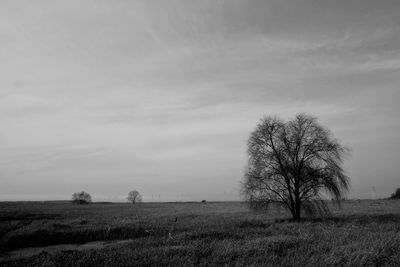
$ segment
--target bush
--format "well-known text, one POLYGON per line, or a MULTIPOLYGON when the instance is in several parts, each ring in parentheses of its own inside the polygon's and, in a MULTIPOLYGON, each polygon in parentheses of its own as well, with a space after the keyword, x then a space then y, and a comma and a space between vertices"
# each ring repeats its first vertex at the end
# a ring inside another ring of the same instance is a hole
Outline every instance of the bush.
POLYGON ((396 192, 392 194, 390 198, 393 199, 400 199, 400 188, 396 188, 398 189, 395 191, 396 192))
POLYGON ((72 202, 75 204, 88 204, 92 202, 91 195, 84 191, 80 192, 77 192, 72 195, 72 202))

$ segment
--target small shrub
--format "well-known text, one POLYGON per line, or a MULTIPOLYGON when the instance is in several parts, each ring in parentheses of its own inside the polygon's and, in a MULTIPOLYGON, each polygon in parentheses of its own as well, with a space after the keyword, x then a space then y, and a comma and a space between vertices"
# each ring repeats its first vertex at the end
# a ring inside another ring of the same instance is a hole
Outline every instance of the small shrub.
POLYGON ((396 192, 392 194, 390 198, 393 199, 400 199, 400 188, 396 188, 398 189, 395 191, 396 192))
POLYGON ((80 192, 77 192, 72 195, 72 202, 75 204, 88 204, 92 202, 91 195, 84 191, 80 192))

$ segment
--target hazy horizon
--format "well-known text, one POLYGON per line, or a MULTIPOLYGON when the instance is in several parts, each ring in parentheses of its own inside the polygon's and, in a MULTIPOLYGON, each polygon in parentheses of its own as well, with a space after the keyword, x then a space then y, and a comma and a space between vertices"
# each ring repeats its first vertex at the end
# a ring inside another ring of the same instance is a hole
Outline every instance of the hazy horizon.
POLYGON ((247 161, 246 143, 250 133, 264 115, 276 115, 288 120, 298 113, 305 112, 317 117, 320 123, 330 129, 335 137, 353 150, 343 165, 352 182, 348 198, 386 198, 400 186, 400 136, 400 2, 363 0, 319 1, 308 0, 292 1, 242 1, 236 0, 214 1, 110 1, 26 1, 1 1, 0 7, 0 200, 36 200, 69 199, 74 192, 85 190, 90 193, 95 201, 123 201, 130 190, 139 190, 144 201, 239 200, 239 188, 247 161))

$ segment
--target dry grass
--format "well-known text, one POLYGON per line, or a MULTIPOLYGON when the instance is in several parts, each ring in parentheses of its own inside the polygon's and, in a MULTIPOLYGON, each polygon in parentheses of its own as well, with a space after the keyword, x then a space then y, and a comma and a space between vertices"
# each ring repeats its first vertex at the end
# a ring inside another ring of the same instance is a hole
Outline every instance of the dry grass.
POLYGON ((297 224, 279 219, 291 217, 282 210, 273 210, 266 214, 251 213, 244 204, 238 202, 202 203, 128 204, 94 204, 85 206, 73 205, 67 202, 40 202, 0 203, 0 265, 10 266, 109 266, 167 265, 174 266, 206 265, 303 266, 400 266, 400 201, 388 200, 377 201, 346 201, 340 209, 332 206, 332 217, 323 219, 309 218, 297 224), (35 253, 22 253, 19 257, 15 250, 36 246, 35 253), (84 243, 97 240, 96 246, 67 246, 59 244, 71 244, 84 243), (126 240, 123 242, 102 242, 108 240, 126 240), (55 247, 41 248, 49 245, 56 245, 55 247))

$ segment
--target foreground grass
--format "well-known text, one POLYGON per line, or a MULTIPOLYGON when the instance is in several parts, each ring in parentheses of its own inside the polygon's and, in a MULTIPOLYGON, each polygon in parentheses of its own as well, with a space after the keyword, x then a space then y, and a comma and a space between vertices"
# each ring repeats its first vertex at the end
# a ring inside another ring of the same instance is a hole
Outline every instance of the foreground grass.
POLYGON ((66 203, 0 203, 0 247, 3 256, 0 264, 6 266, 123 266, 156 265, 184 266, 197 265, 241 265, 325 266, 400 266, 400 203, 395 201, 346 201, 341 209, 333 208, 332 218, 322 219, 309 219, 299 223, 285 222, 277 223, 275 219, 289 217, 286 213, 275 210, 266 214, 256 214, 247 210, 246 206, 236 202, 202 204, 196 203, 150 204, 133 205, 123 204, 95 204, 87 206, 77 206, 66 203), (39 254, 17 257, 8 256, 10 251, 24 247, 41 246, 70 243, 82 243, 97 240, 115 240, 129 238, 127 242, 85 250, 71 249, 50 253, 45 250, 39 254))

